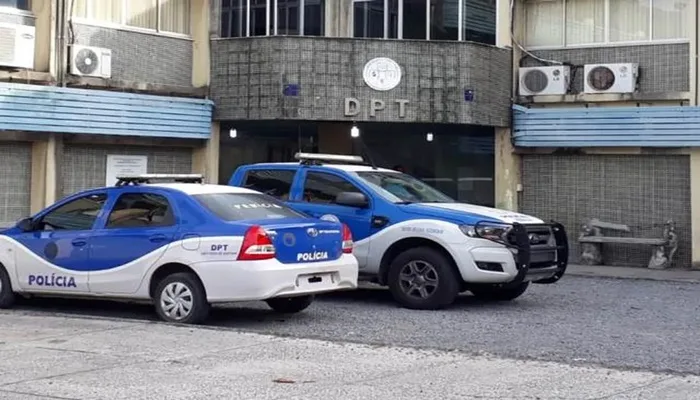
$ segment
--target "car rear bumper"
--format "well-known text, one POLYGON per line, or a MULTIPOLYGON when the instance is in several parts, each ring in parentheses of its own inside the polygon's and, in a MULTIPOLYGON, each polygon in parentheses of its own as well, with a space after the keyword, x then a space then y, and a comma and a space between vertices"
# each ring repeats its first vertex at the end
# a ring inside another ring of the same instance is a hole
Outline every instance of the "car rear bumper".
POLYGON ((339 259, 331 261, 310 263, 284 264, 276 260, 272 260, 241 262, 208 262, 197 264, 196 270, 205 287, 208 301, 213 303, 264 300, 276 297, 326 293, 339 290, 356 289, 358 282, 358 264, 356 258, 351 255, 344 254, 339 259))
POLYGON ((511 243, 490 243, 485 239, 479 239, 481 245, 477 245, 466 248, 462 247, 455 249, 458 267, 465 282, 479 283, 518 283, 528 281, 536 283, 553 283, 559 280, 565 273, 568 263, 568 239, 563 226, 555 222, 548 224, 531 225, 513 224, 513 233, 511 243), (530 235, 533 230, 544 230, 549 231, 552 238, 551 243, 540 245, 530 245, 530 235))

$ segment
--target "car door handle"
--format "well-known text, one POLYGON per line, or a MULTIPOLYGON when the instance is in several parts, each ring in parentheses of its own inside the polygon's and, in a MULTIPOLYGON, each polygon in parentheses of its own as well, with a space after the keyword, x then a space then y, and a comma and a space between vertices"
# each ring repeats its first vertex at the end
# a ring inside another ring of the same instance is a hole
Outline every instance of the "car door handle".
POLYGON ((149 237, 149 239, 150 241, 155 243, 162 242, 167 240, 166 236, 161 234, 157 234, 159 235, 153 235, 149 237))
POLYGON ((71 243, 73 244, 73 246, 79 247, 83 246, 87 244, 87 242, 85 239, 81 238, 75 238, 77 239, 73 239, 71 243))

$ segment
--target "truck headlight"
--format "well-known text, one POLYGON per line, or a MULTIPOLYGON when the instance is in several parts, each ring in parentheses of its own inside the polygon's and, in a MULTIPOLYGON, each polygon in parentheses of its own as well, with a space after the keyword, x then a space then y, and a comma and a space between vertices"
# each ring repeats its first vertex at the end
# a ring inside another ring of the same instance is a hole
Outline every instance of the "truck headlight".
POLYGON ((507 242, 507 237, 513 227, 507 224, 487 223, 480 223, 475 226, 469 225, 460 225, 459 228, 465 235, 475 238, 481 238, 498 242, 507 242))

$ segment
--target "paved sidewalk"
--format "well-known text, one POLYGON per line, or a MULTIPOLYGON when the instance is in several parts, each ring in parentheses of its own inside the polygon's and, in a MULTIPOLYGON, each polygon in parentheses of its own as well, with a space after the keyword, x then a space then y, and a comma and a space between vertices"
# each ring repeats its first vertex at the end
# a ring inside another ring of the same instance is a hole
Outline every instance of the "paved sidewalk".
POLYGON ((288 400, 367 399, 602 399, 700 399, 700 377, 670 375, 589 367, 575 367, 555 363, 509 360, 452 352, 426 351, 404 348, 377 347, 242 333, 230 330, 170 326, 166 324, 91 318, 67 318, 45 314, 0 311, 0 397, 4 400, 75 399, 165 399, 169 400, 268 399, 288 400))
POLYGON ((625 279, 637 279, 663 281, 694 283, 700 283, 700 270, 676 269, 658 270, 636 267, 630 267, 608 266, 604 265, 600 266, 570 265, 565 273, 568 275, 598 277, 616 278, 625 279))

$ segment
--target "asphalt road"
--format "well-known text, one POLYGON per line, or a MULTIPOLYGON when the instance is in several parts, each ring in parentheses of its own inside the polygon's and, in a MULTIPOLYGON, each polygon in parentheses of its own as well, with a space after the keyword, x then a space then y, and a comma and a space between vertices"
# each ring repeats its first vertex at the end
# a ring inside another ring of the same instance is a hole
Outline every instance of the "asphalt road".
MULTIPOLYGON (((700 285, 636 280, 619 280, 568 276, 555 285, 534 285, 522 298, 510 303, 482 303, 465 294, 451 309, 439 311, 417 311, 398 308, 385 290, 364 290, 324 296, 317 301, 303 314, 285 317, 270 312, 264 303, 240 304, 214 310, 209 326, 219 329, 230 329, 285 336, 386 345, 393 345, 461 351, 474 354, 489 354, 502 357, 563 362, 569 364, 593 364, 620 369, 641 369, 650 371, 700 374, 700 285)), ((53 312, 151 320, 155 319, 151 307, 90 301, 36 300, 22 300, 17 312, 53 312)))

